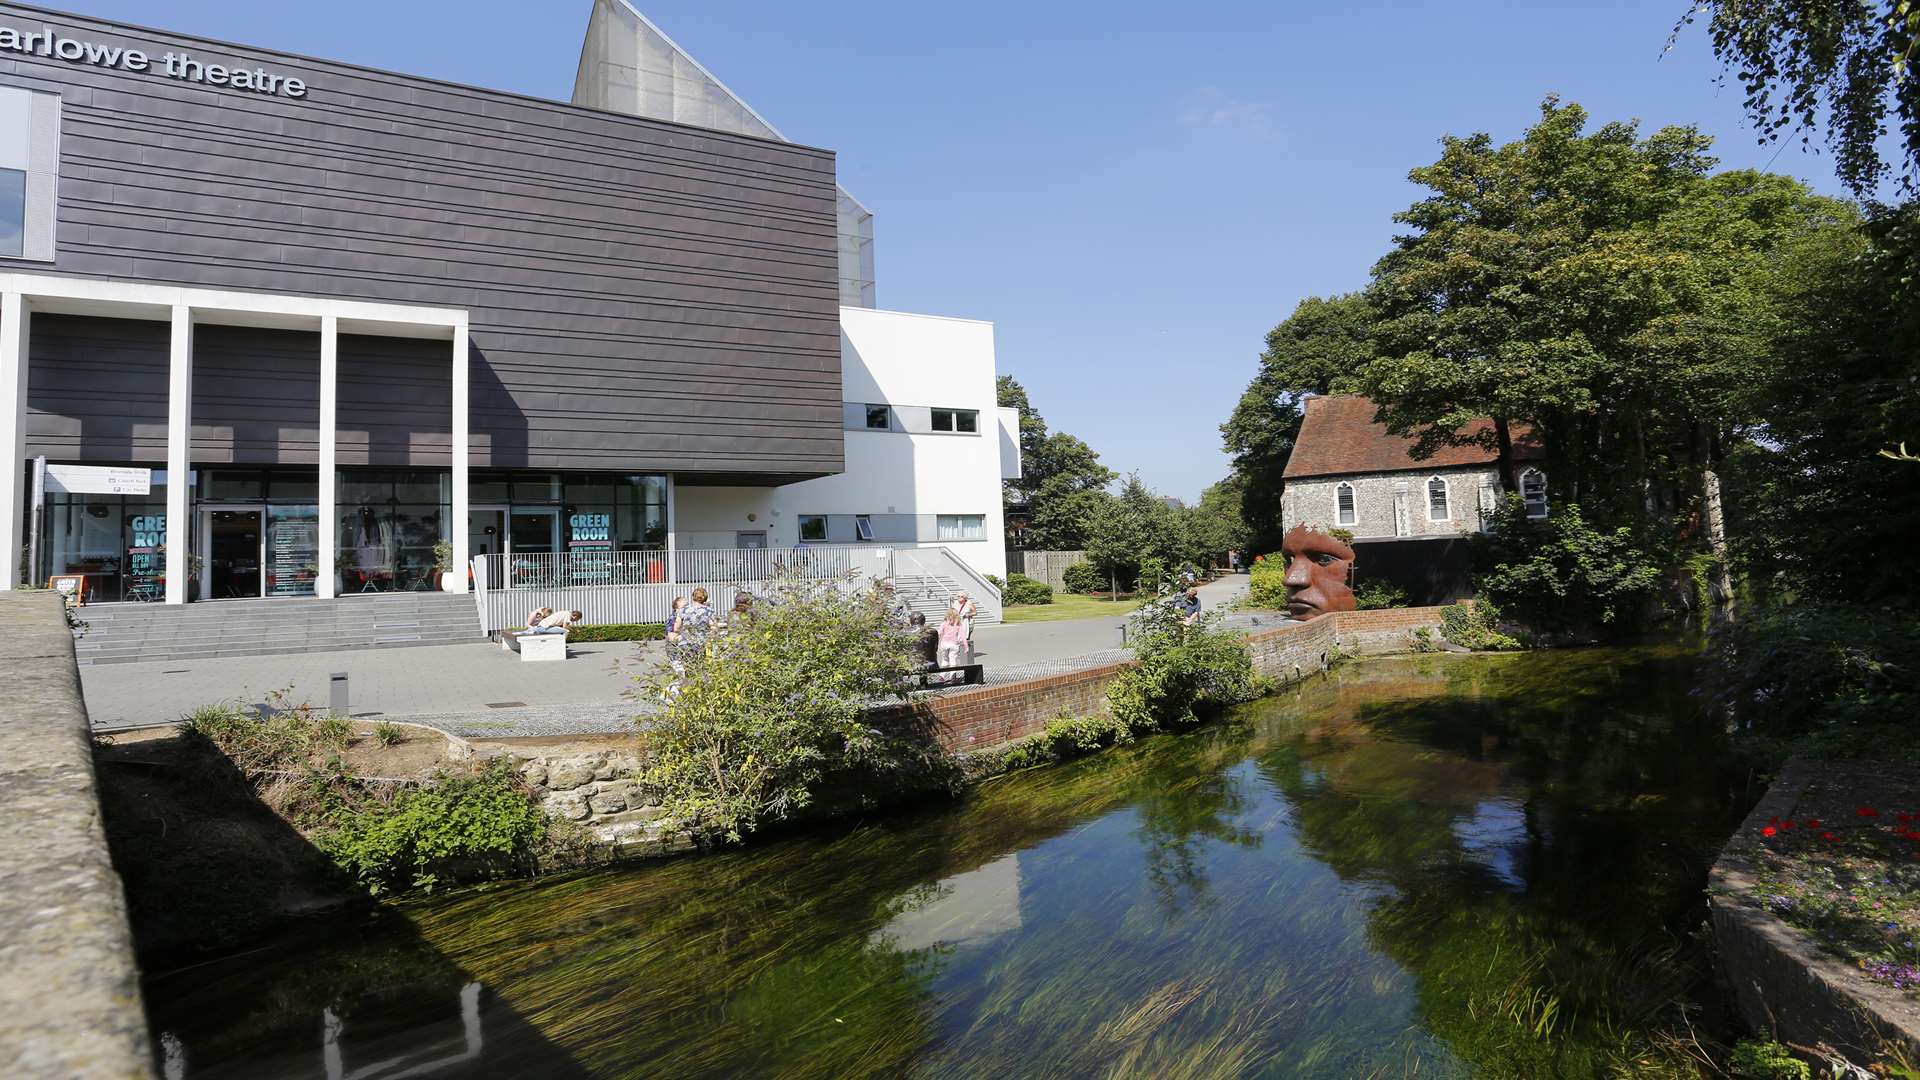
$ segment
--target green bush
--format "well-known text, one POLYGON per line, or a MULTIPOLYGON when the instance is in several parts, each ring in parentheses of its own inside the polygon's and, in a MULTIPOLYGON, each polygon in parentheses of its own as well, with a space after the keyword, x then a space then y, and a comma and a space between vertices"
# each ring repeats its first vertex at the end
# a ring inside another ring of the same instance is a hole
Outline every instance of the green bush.
POLYGON ((1250 570, 1249 579, 1248 605, 1256 608, 1270 610, 1284 610, 1288 601, 1284 581, 1285 574, 1284 555, 1274 554, 1255 562, 1250 570))
POLYGON ((1635 546, 1630 529, 1623 527, 1606 532, 1587 524, 1578 505, 1556 507, 1551 518, 1530 520, 1520 496, 1509 494, 1492 515, 1491 531, 1476 538, 1476 590, 1523 625, 1548 631, 1626 631, 1638 624, 1662 579, 1658 560, 1635 546))
POLYGON ((1015 572, 1009 576, 1003 590, 1003 603, 1010 605, 1040 605, 1051 604, 1053 600, 1053 590, 1049 585, 1015 572))
POLYGON ((431 891, 451 862, 466 876, 494 876, 530 872, 536 845, 547 834, 547 819, 522 785, 508 758, 495 759, 483 772, 467 777, 443 777, 430 786, 402 789, 389 804, 372 801, 342 813, 335 825, 316 836, 316 846, 375 895, 412 888, 431 891))
POLYGON ((1812 1074, 1809 1065, 1796 1058, 1786 1046, 1770 1040, 1741 1040, 1734 1048, 1728 1060, 1728 1065, 1734 1077, 1744 1080, 1811 1080, 1812 1074))
POLYGON ((1130 619, 1129 638, 1134 644, 1137 665, 1122 672, 1109 685, 1107 696, 1109 714, 1125 728, 1120 739, 1197 721, 1201 706, 1234 704, 1257 697, 1260 689, 1243 637, 1219 628, 1217 613, 1189 626, 1183 614, 1166 602, 1150 602, 1130 619))
POLYGON ((664 639, 665 633, 664 623, 622 623, 618 624, 599 624, 574 626, 567 631, 569 642, 577 643, 598 642, 645 641, 664 639))
POLYGON ((678 669, 663 665, 647 681, 665 708, 644 721, 652 759, 645 781, 662 792, 665 809, 699 835, 736 841, 762 823, 787 818, 811 805, 832 778, 835 793, 872 802, 890 787, 911 787, 940 770, 946 760, 912 714, 878 727, 868 710, 875 701, 903 698, 917 658, 914 635, 890 625, 886 603, 874 589, 851 590, 845 582, 774 578, 751 620, 677 653, 678 669))
POLYGON ((1502 651, 1519 649, 1523 646, 1520 641, 1497 630, 1499 611, 1490 601, 1482 599, 1470 606, 1463 604, 1451 605, 1441 610, 1441 634, 1447 640, 1468 649, 1502 651))
POLYGON ((1354 590, 1357 610, 1368 610, 1406 607, 1408 603, 1408 595, 1406 591, 1393 583, 1380 579, 1369 579, 1358 583, 1354 590))
POLYGON ((1065 592, 1084 594, 1105 591, 1109 588, 1109 578, 1090 562, 1082 562, 1068 567, 1062 574, 1062 580, 1065 592))
POLYGON ((1742 729, 1791 737, 1828 728, 1873 728, 1908 724, 1920 699, 1920 619, 1898 610, 1829 603, 1754 607, 1737 621, 1716 632, 1712 640, 1711 686, 1716 702, 1728 708, 1742 729))

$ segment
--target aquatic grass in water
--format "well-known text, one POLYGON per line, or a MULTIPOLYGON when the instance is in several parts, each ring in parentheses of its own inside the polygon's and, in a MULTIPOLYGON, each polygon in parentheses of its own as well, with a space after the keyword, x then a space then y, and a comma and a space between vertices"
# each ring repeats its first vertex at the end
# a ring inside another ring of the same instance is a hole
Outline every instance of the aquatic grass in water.
POLYGON ((696 859, 534 883, 496 886, 400 907, 403 918, 152 982, 155 1027, 184 1046, 191 1076, 311 1075, 322 1052, 321 1009, 333 1008, 346 1067, 458 1038, 454 986, 482 983, 481 1050, 443 1075, 727 1076, 1488 1076, 1692 1075, 1687 1045, 1710 1000, 1699 927, 1706 866, 1750 799, 1717 769, 1713 736, 1691 711, 1687 659, 1667 650, 1600 651, 1368 662, 1236 711, 1228 723, 986 783, 957 805, 696 859), (409 972, 375 991, 343 974, 377 964, 409 972))

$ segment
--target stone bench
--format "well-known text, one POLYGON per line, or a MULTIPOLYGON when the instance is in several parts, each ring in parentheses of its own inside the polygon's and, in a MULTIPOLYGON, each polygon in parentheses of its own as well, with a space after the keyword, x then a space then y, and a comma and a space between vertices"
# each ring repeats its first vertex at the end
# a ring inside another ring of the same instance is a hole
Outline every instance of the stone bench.
POLYGON ((509 631, 501 635, 501 646, 504 651, 518 652, 523 662, 564 661, 567 657, 567 634, 563 632, 540 633, 528 631, 509 631))

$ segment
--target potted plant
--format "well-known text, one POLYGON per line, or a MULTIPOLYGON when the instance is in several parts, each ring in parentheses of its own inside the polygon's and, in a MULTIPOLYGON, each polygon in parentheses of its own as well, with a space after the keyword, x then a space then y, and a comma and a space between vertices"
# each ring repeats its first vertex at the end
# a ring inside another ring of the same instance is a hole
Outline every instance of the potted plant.
POLYGON ((434 558, 434 569, 438 574, 442 591, 453 592, 458 591, 461 582, 454 567, 454 556, 453 547, 450 541, 443 539, 435 542, 432 549, 434 558))

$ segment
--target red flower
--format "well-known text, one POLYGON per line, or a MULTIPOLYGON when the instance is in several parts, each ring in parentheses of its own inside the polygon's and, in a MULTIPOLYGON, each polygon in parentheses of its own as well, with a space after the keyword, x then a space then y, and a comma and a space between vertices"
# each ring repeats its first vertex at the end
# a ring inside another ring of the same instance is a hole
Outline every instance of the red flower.
POLYGON ((1831 841, 1836 839, 1835 835, 1831 832, 1824 832, 1822 835, 1824 839, 1831 841))
POLYGON ((1777 829, 1772 826, 1765 826, 1761 831, 1763 836, 1770 837, 1776 835, 1777 829))
POLYGON ((1821 826, 1821 820, 1817 818, 1808 819, 1807 826, 1811 828, 1817 828, 1821 826))
POLYGON ((1879 816, 1878 810, 1870 807, 1859 807, 1856 812, 1859 817, 1866 818, 1871 818, 1879 816))
POLYGON ((1790 831, 1795 827, 1793 821, 1789 820, 1781 824, 1781 829, 1790 831))
POLYGON ((1769 824, 1776 826, 1780 824, 1780 819, 1777 815, 1769 819, 1769 824))

